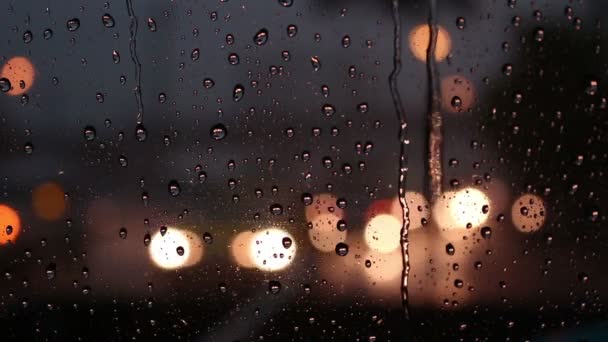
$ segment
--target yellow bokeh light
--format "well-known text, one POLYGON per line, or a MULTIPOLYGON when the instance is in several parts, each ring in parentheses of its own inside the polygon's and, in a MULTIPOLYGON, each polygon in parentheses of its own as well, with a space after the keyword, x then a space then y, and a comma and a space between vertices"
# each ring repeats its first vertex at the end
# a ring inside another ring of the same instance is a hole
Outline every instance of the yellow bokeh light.
POLYGON ((328 213, 321 213, 323 214, 316 215, 311 222, 312 226, 308 231, 309 238, 312 245, 318 250, 322 252, 334 252, 336 244, 345 241, 347 234, 346 230, 342 231, 338 230, 337 225, 340 219, 340 217, 334 214, 328 213))
POLYGON ((33 65, 29 59, 25 57, 18 56, 10 59, 6 62, 0 71, 0 78, 5 78, 9 80, 11 84, 11 89, 6 93, 14 96, 21 95, 29 90, 33 85, 36 73, 33 65))
POLYGON ((254 234, 250 231, 245 231, 236 235, 236 236, 232 241, 230 246, 231 254, 234 260, 240 267, 251 268, 255 267, 251 254, 251 245, 254 241, 254 234))
POLYGON ((490 203, 488 197, 480 190, 473 188, 466 188, 455 192, 445 192, 436 202, 433 208, 433 213, 434 219, 438 226, 444 229, 456 229, 473 228, 478 227, 488 219, 490 208, 490 203))
POLYGON ((313 195, 313 200, 312 204, 305 207, 305 217, 308 222, 312 222, 316 216, 323 214, 332 214, 340 219, 344 218, 344 210, 338 207, 336 203, 337 197, 333 195, 325 193, 313 195))
POLYGON ((38 186, 33 190, 32 201, 34 211, 38 217, 49 221, 56 220, 62 217, 66 208, 65 197, 65 193, 61 186, 53 182, 47 182, 38 186))
POLYGON ((473 107, 475 100, 474 86, 469 80, 462 76, 458 75, 445 76, 441 81, 441 93, 443 108, 445 111, 454 112, 464 112, 468 111, 473 107))
POLYGON ((514 225, 520 232, 530 233, 539 230, 543 226, 546 219, 546 212, 544 200, 535 194, 524 194, 517 199, 513 204, 511 211, 511 217, 514 225))
POLYGON ((191 266, 197 263, 202 259, 203 251, 203 247, 202 242, 198 236, 191 232, 169 227, 163 236, 159 231, 153 236, 149 247, 149 254, 153 262, 159 267, 165 269, 175 269, 183 267, 191 266), (182 254, 178 253, 178 249, 184 250, 182 254))
POLYGON ((364 263, 365 274, 368 276, 368 279, 375 283, 395 283, 395 280, 401 279, 403 267, 403 261, 401 251, 395 251, 388 254, 379 254, 370 253, 366 255, 364 263))
POLYGON ((400 247, 400 233, 402 225, 402 221, 390 214, 380 214, 370 219, 367 224, 365 231, 365 242, 373 250, 383 253, 389 253, 400 247))
POLYGON ((9 243, 14 243, 18 237, 20 233, 21 229, 21 225, 19 216, 17 212, 12 208, 6 205, 0 205, 0 246, 9 243))
MULTIPOLYGON (((427 58, 427 50, 429 46, 430 32, 428 25, 418 25, 409 32, 409 46, 412 53, 418 60, 426 62, 427 58)), ((450 51, 451 47, 451 40, 447 31, 443 27, 439 26, 438 27, 437 41, 435 51, 435 61, 441 61, 446 58, 450 51)))
POLYGON ((256 232, 250 244, 250 251, 252 260, 256 267, 264 271, 277 271, 285 268, 294 260, 296 252, 296 242, 292 236, 285 231, 275 228, 271 228, 256 232), (289 242, 289 247, 287 248, 285 242, 289 242))

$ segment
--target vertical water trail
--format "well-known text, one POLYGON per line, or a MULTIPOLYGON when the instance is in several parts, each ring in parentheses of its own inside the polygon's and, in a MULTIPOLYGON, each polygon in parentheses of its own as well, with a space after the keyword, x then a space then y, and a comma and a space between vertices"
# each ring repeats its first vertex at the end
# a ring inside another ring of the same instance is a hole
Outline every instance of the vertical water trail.
POLYGON ((126 5, 130 21, 129 31, 130 33, 129 48, 131 60, 134 66, 135 72, 135 80, 136 84, 134 89, 137 105, 137 122, 138 130, 142 128, 144 111, 141 89, 141 64, 137 55, 136 45, 137 41, 138 20, 133 9, 132 0, 126 0, 126 5))
POLYGON ((409 239, 408 235, 409 223, 409 210, 405 198, 407 166, 407 149, 409 142, 407 135, 407 124, 404 110, 397 84, 397 80, 401 69, 401 26, 399 10, 399 0, 392 0, 392 12, 394 24, 393 57, 393 69, 389 77, 389 85, 394 106, 397 114, 400 127, 399 128, 398 138, 400 147, 398 188, 399 202, 401 206, 403 215, 400 239, 403 266, 402 273, 402 282, 401 286, 402 302, 406 319, 409 319, 408 294, 408 280, 410 268, 409 255, 409 239))
POLYGON ((431 203, 433 203, 441 196, 442 190, 442 155, 443 127, 441 109, 441 100, 438 79, 438 73, 436 67, 435 52, 437 43, 438 29, 436 21, 436 0, 430 0, 430 8, 428 20, 428 25, 430 33, 430 37, 427 52, 427 72, 429 88, 429 127, 428 145, 429 153, 428 160, 429 180, 431 196, 431 203))

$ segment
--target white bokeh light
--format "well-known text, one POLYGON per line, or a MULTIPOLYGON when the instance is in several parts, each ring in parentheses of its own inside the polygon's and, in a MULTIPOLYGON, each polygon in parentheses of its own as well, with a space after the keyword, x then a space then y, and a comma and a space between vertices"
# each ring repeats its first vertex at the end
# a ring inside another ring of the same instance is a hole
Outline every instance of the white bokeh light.
POLYGON ((294 260, 297 248, 295 239, 288 233, 280 229, 274 228, 270 228, 255 233, 250 243, 250 247, 251 259, 257 268, 266 271, 277 271, 285 268, 294 260), (288 249, 284 243, 289 240, 291 243, 288 249))
POLYGON ((149 248, 149 253, 154 264, 163 269, 176 269, 182 267, 190 266, 196 264, 202 258, 203 248, 200 238, 194 233, 187 231, 169 227, 164 235, 158 232, 152 236, 149 248), (183 248, 183 254, 179 255, 177 251, 179 247, 183 248))
POLYGON ((381 214, 371 218, 368 222, 365 231, 365 243, 372 249, 382 253, 389 253, 400 247, 400 233, 403 222, 393 215, 389 214, 381 214))

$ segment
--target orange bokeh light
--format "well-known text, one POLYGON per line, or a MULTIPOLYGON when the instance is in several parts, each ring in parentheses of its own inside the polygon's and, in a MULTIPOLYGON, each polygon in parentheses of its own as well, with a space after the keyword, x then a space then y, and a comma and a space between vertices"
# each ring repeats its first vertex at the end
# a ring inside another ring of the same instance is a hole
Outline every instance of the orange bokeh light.
POLYGON ((0 78, 5 78, 9 80, 11 84, 11 89, 6 93, 13 96, 22 95, 32 87, 36 74, 35 68, 29 59, 25 57, 18 56, 10 59, 5 63, 0 72, 0 78))
POLYGON ((63 214, 66 208, 63 189, 57 184, 53 182, 48 182, 40 185, 33 190, 32 201, 34 211, 38 217, 50 221, 59 219, 63 214))
POLYGON ((445 111, 454 112, 466 112, 471 110, 475 102, 475 93, 473 84, 469 80, 462 76, 458 75, 451 75, 443 78, 441 81, 441 93, 443 108, 445 111))
MULTIPOLYGON (((418 25, 409 32, 409 46, 412 53, 418 60, 426 62, 427 56, 427 50, 429 46, 430 32, 428 25, 418 25)), ((451 47, 451 40, 447 31, 442 26, 438 26, 437 40, 435 50, 435 61, 441 61, 446 58, 450 51, 451 47)))
POLYGON ((8 206, 4 205, 0 205, 0 246, 12 242, 16 241, 20 233, 21 229, 21 225, 19 216, 16 211, 12 208, 8 206))

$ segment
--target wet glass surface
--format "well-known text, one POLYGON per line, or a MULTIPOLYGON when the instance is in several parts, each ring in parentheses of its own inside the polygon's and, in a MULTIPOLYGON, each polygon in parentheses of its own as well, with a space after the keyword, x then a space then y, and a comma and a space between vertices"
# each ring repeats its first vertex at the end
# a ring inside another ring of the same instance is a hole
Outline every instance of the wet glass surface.
POLYGON ((600 1, 335 1, 303 0, 174 2, 137 0, 98 2, 69 0, 59 3, 8 1, 0 12, 0 267, 0 321, 2 340, 78 341, 82 340, 291 341, 516 340, 602 340, 607 334, 604 292, 608 284, 602 268, 602 253, 606 246, 606 128, 606 5, 600 1))

